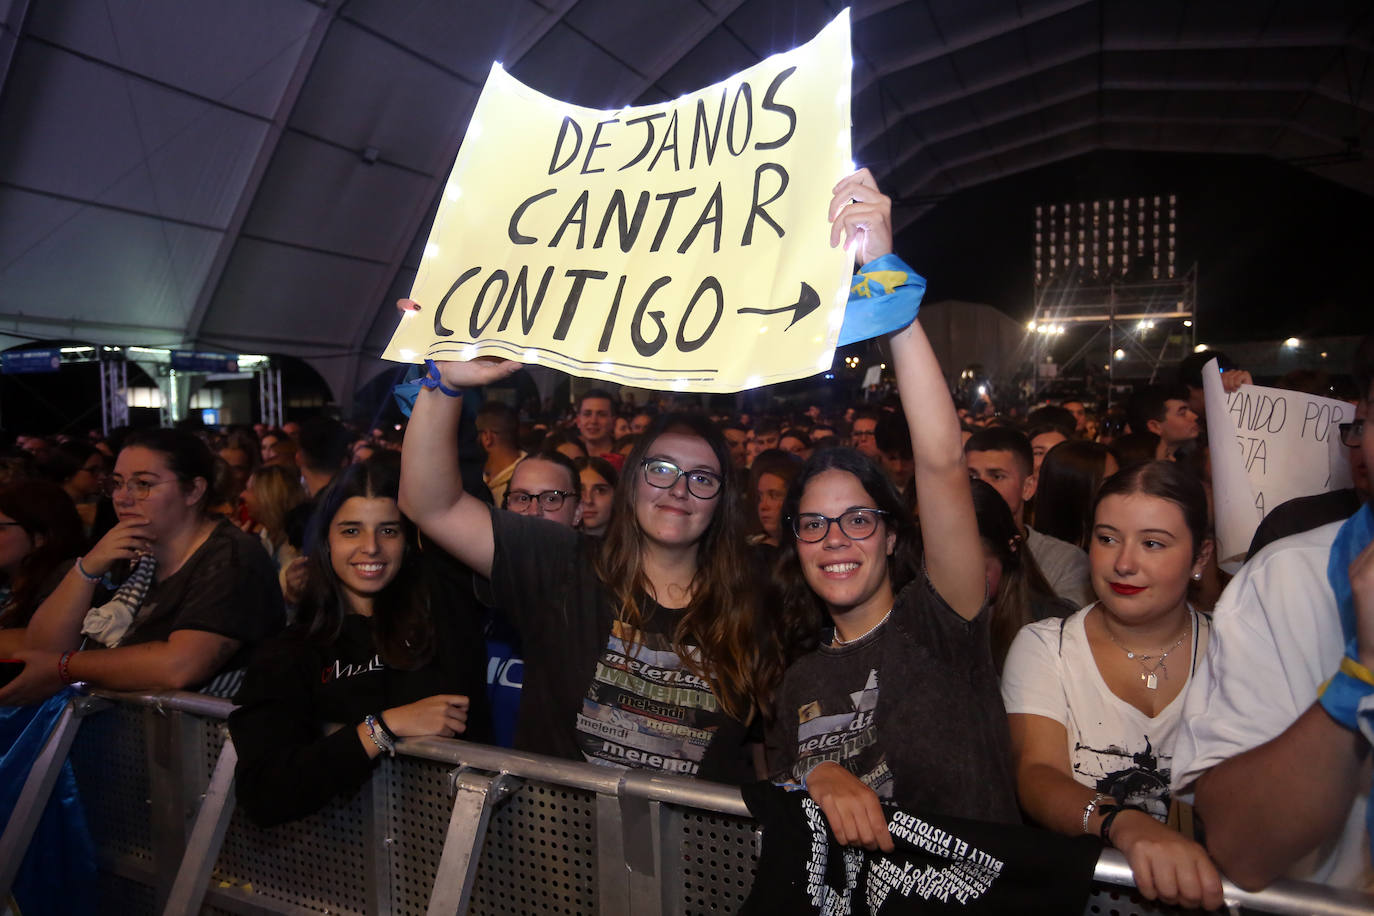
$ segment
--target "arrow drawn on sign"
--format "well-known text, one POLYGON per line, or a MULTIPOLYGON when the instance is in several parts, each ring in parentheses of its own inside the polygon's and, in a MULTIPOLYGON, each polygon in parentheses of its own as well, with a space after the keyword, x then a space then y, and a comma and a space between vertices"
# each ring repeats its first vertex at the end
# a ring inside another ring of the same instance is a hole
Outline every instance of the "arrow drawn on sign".
POLYGON ((753 308, 743 308, 737 310, 737 314, 749 314, 770 315, 793 311, 792 319, 784 330, 788 330, 800 320, 808 315, 819 307, 820 301, 818 294, 806 283, 802 281, 798 300, 795 303, 771 309, 753 308))

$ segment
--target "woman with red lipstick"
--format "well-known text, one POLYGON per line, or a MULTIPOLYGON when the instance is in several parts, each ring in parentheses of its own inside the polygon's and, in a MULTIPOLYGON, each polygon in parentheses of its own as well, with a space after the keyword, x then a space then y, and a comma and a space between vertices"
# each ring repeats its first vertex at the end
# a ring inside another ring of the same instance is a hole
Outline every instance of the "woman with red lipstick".
POLYGON ((25 633, 25 649, 15 654, 27 663, 23 673, 0 692, 0 705, 24 705, 57 693, 64 685, 80 682, 115 690, 191 689, 203 685, 222 670, 241 667, 254 644, 282 627, 284 614, 275 569, 259 543, 226 520, 209 516, 207 507, 214 504, 215 457, 195 435, 182 430, 150 429, 130 434, 105 485, 119 520, 72 568, 34 614, 25 633))
MULTIPOLYGON (((823 450, 812 457, 788 490, 778 575, 791 645, 807 650, 786 670, 767 741, 771 771, 804 786, 822 810, 839 843, 889 851, 893 848, 881 805, 885 800, 913 810, 1006 823, 1018 823, 1006 722, 990 650, 983 553, 963 455, 959 423, 943 374, 918 321, 890 337, 901 400, 911 433, 915 483, 924 534, 924 564, 915 561, 915 523, 889 477, 866 456, 850 448, 823 450), (825 611, 835 625, 821 630, 825 611)), ((839 186, 835 195, 849 217, 849 225, 866 233, 870 255, 890 252, 889 203, 866 174, 839 186)))
POLYGON ((414 528, 397 507, 398 471, 393 462, 373 461, 348 466, 323 493, 309 524, 309 577, 294 626, 256 652, 236 699, 240 704, 228 721, 239 756, 236 775, 238 801, 255 821, 267 827, 305 816, 324 806, 332 797, 354 793, 368 779, 381 753, 393 751, 396 738, 420 736, 486 737, 482 641, 473 615, 439 602, 457 597, 436 592, 415 543, 414 528), (326 734, 329 723, 345 726, 326 734))
POLYGON ((1089 554, 1097 601, 1065 620, 1047 620, 1025 626, 1013 642, 1004 668, 1002 689, 1017 759, 1017 778, 1021 806, 1040 824, 1067 834, 1089 833, 1120 849, 1130 861, 1138 888, 1146 897, 1181 906, 1215 908, 1222 904, 1220 876, 1201 845, 1191 839, 1191 811, 1172 802, 1169 790, 1172 752, 1186 688, 1196 661, 1205 650, 1211 623, 1187 604, 1188 582, 1199 577, 1211 554, 1203 486, 1176 462, 1154 461, 1119 472, 1104 483, 1096 498, 1089 554))

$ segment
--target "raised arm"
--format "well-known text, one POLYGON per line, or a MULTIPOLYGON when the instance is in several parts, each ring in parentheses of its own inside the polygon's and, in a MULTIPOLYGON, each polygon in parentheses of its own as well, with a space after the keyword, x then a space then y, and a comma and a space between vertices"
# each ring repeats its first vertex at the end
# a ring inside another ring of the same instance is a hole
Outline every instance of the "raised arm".
POLYGON ((465 362, 436 362, 442 386, 454 395, 437 388, 422 388, 415 403, 403 443, 399 506, 433 542, 482 576, 489 576, 495 551, 489 506, 464 491, 459 463, 458 432, 462 409, 461 389, 489 384, 513 374, 521 365, 511 361, 480 358, 465 362))
MULTIPOLYGON (((899 393, 912 438, 917 493, 923 529, 940 534, 925 539, 925 564, 931 582, 950 607, 968 620, 976 616, 983 603, 986 589, 984 565, 955 407, 937 360, 918 321, 890 336, 899 393)), ((866 168, 842 180, 835 188, 832 204, 832 245, 844 234, 847 244, 864 263, 892 252, 891 200, 880 191, 866 168)))

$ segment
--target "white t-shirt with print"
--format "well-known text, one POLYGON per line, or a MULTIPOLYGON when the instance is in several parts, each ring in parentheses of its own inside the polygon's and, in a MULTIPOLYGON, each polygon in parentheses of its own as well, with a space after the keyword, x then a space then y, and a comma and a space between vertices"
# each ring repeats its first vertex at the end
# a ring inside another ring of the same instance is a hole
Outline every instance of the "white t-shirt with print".
MULTIPOLYGON (((1074 778, 1084 785, 1117 798, 1125 804, 1140 805, 1159 820, 1168 817, 1172 755, 1186 690, 1181 691, 1156 717, 1149 716, 1113 693, 1099 672, 1083 624, 1092 604, 1063 621, 1053 618, 1023 626, 1011 645, 1002 676, 1002 696, 1008 713, 1038 715, 1061 723, 1068 733, 1068 751, 1074 778)), ((1164 661, 1170 678, 1189 678, 1189 664, 1170 665, 1164 661)), ((1199 626, 1205 626, 1204 618, 1195 613, 1192 639, 1196 640, 1199 626)), ((1162 681, 1166 674, 1163 667, 1156 672, 1162 681)))

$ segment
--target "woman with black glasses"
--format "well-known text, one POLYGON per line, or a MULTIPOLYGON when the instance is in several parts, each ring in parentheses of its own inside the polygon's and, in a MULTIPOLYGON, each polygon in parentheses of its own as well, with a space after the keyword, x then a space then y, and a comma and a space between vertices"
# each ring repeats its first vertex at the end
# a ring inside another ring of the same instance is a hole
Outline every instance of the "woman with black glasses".
MULTIPOLYGON (((924 547, 923 565, 916 561, 916 526, 891 480, 871 459, 852 449, 830 449, 814 454, 788 489, 777 571, 790 646, 808 650, 786 669, 767 742, 772 772, 804 787, 823 811, 839 843, 892 850, 881 803, 894 802, 909 810, 1010 823, 1019 822, 1007 728, 990 648, 984 559, 954 406, 936 358, 917 322, 890 337, 901 401, 910 427, 924 547), (827 612, 834 628, 821 629, 827 612)), ((839 186, 844 195, 885 218, 887 201, 869 179, 839 186)))
POLYGON ((438 385, 420 392, 403 448, 401 506, 428 537, 491 582, 496 604, 506 610, 523 639, 525 677, 516 748, 612 766, 644 768, 737 783, 754 778, 748 727, 758 711, 756 699, 782 671, 778 640, 760 632, 744 539, 744 518, 729 467, 728 444, 716 426, 698 416, 671 415, 658 418, 629 455, 614 498, 618 508, 602 541, 546 519, 494 510, 462 491, 456 451, 463 388, 489 384, 520 368, 513 362, 474 361, 437 363, 438 385))
POLYGON ((191 432, 157 428, 136 433, 127 438, 105 487, 120 520, 72 568, 34 614, 25 633, 25 649, 15 654, 27 664, 18 678, 0 692, 0 705, 26 705, 59 692, 66 683, 83 682, 115 690, 182 689, 204 684, 223 669, 241 667, 251 646, 283 626, 284 613, 274 565, 259 542, 226 520, 209 516, 207 507, 213 504, 214 456, 191 432))

